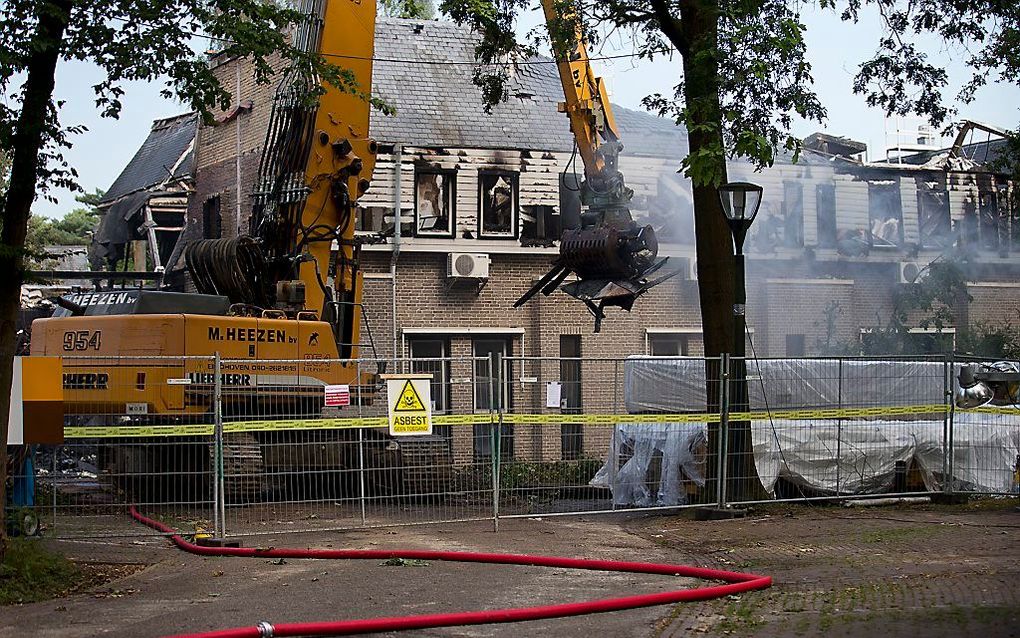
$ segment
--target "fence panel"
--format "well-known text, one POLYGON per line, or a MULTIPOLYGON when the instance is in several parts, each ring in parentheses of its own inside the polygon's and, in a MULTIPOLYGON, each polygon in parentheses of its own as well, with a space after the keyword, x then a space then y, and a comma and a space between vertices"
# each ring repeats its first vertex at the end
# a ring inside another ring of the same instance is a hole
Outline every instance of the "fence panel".
POLYGON ((705 359, 635 357, 627 359, 567 358, 506 358, 502 371, 516 391, 513 402, 504 408, 502 422, 512 429, 513 453, 500 458, 500 515, 511 517, 678 507, 709 501, 716 496, 716 483, 705 481, 715 461, 710 445, 718 439, 719 360, 709 360, 707 384, 705 359), (677 366, 701 366, 698 378, 676 379, 677 366))
POLYGON ((485 404, 491 391, 489 359, 434 358, 409 360, 223 361, 224 373, 251 374, 259 392, 252 396, 225 390, 223 403, 224 501, 226 533, 230 536, 483 519, 493 517, 490 461, 477 453, 481 436, 488 445, 490 410, 485 404), (394 438, 388 434, 387 394, 379 374, 399 372, 430 374, 434 430, 432 435, 394 438), (325 386, 345 387, 349 405, 325 406, 325 386))
POLYGON ((15 519, 30 524, 37 518, 44 535, 67 537, 155 533, 130 521, 127 508, 134 504, 185 532, 198 529, 229 536, 492 519, 677 507, 945 492, 1003 495, 1016 491, 1020 467, 1020 406, 1004 405, 962 409, 951 403, 962 363, 946 358, 707 359, 698 357, 561 358, 499 357, 270 361, 205 358, 65 358, 65 442, 60 446, 17 449, 15 519), (386 373, 429 374, 434 434, 395 438, 388 435, 386 373))
POLYGON ((33 506, 41 516, 44 534, 58 537, 153 534, 151 530, 133 524, 127 512, 132 504, 185 530, 214 529, 213 419, 214 383, 209 370, 214 360, 200 357, 147 358, 65 357, 63 363, 65 414, 64 444, 57 446, 40 446, 32 451, 35 473, 33 506))
MULTIPOLYGON (((1020 493, 1020 389, 1015 384, 1000 388, 991 404, 969 409, 954 405, 948 425, 951 445, 948 451, 946 464, 952 480, 946 484, 946 489, 956 492, 1005 495, 1020 493)), ((959 371, 964 364, 976 364, 978 372, 995 373, 1002 367, 1001 362, 974 358, 968 358, 954 362, 952 378, 954 394, 959 387, 959 371)), ((1020 362, 1010 362, 1013 371, 1020 369, 1020 362)))
MULTIPOLYGON (((884 493, 918 493, 940 488, 946 451, 946 360, 930 360, 842 358, 830 359, 747 359, 748 412, 730 418, 749 422, 753 448, 738 465, 746 471, 726 500, 732 503, 855 496, 884 493)), ((734 375, 733 385, 739 385, 739 375, 734 375)))

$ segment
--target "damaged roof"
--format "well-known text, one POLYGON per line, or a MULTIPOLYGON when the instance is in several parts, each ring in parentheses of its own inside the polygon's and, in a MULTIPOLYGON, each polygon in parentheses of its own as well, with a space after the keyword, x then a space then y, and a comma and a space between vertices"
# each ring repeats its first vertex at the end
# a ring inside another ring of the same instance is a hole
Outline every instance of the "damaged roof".
POLYGON ((170 180, 189 178, 193 173, 193 142, 197 129, 198 117, 194 112, 154 121, 152 128, 146 140, 104 195, 99 205, 109 204, 129 194, 145 190, 170 180))
MULTIPOLYGON (((574 143, 567 117, 558 111, 558 104, 564 100, 556 66, 550 58, 537 57, 512 67, 507 101, 494 106, 491 113, 485 112, 480 88, 472 80, 478 36, 468 28, 451 22, 404 19, 383 19, 377 22, 373 84, 376 94, 398 109, 394 117, 372 112, 372 135, 380 142, 443 147, 531 149, 570 152, 574 143), (415 65, 395 60, 423 60, 415 65)), ((688 153, 685 131, 667 119, 613 105, 614 114, 624 142, 626 154, 681 158, 688 153)))
POLYGON ((518 64, 508 86, 509 100, 493 107, 491 113, 485 113, 481 90, 472 82, 474 50, 479 38, 467 28, 451 22, 398 19, 385 19, 377 22, 373 74, 373 91, 398 111, 393 117, 373 111, 371 125, 373 135, 379 142, 428 146, 488 148, 527 148, 568 151, 574 146, 565 115, 557 114, 557 103, 563 99, 554 64, 518 64), (396 61, 409 59, 421 61, 415 64, 396 61))

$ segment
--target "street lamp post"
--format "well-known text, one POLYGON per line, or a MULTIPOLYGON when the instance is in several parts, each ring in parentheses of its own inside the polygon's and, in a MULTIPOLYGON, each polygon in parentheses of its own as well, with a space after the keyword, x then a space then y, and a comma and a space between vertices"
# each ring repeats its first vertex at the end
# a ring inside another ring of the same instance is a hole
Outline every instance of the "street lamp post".
MULTIPOLYGON (((745 356, 746 304, 745 265, 743 248, 746 235, 759 209, 763 191, 761 186, 745 182, 735 182, 722 185, 718 190, 722 207, 733 237, 734 249, 734 272, 733 339, 730 377, 733 382, 731 397, 733 411, 742 413, 749 411, 745 356)), ((742 480, 746 480, 749 486, 753 470, 750 443, 750 422, 746 420, 730 424, 726 435, 726 477, 725 481, 738 489, 728 490, 730 496, 739 500, 743 497, 742 480)), ((725 465, 720 461, 719 469, 725 465)))

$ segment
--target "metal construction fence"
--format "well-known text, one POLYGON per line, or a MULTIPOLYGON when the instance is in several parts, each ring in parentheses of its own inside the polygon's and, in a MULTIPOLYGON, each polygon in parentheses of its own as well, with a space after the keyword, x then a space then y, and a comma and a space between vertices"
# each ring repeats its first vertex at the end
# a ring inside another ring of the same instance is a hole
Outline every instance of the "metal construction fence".
POLYGON ((38 519, 42 534, 67 537, 154 533, 131 523, 126 511, 132 504, 186 532, 233 536, 477 520, 558 515, 814 499, 841 499, 928 493, 1015 494, 1020 476, 1020 406, 1014 404, 961 410, 952 402, 961 362, 950 357, 890 358, 735 359, 725 355, 719 358, 633 356, 625 359, 496 357, 378 360, 259 361, 211 358, 64 358, 65 443, 19 449, 15 457, 15 521, 38 519), (388 397, 379 375, 426 374, 431 391, 432 435, 399 437, 388 434, 388 397), (326 407, 326 387, 344 389, 342 405, 326 407))

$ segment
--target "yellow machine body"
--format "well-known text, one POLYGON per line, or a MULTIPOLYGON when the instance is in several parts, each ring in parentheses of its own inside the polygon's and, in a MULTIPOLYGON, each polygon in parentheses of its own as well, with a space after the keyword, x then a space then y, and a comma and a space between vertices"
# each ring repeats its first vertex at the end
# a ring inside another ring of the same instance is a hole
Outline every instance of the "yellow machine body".
POLYGON ((331 384, 359 385, 369 375, 367 370, 360 375, 357 365, 339 360, 329 323, 319 321, 183 314, 152 315, 120 315, 40 319, 34 323, 31 355, 64 355, 64 400, 68 413, 87 415, 145 415, 149 417, 203 414, 210 412, 215 382, 213 356, 218 352, 222 358, 220 382, 226 407, 243 400, 246 405, 272 403, 265 408, 286 408, 289 401, 305 398, 322 400, 323 386, 331 384))

